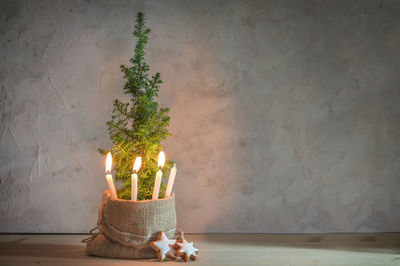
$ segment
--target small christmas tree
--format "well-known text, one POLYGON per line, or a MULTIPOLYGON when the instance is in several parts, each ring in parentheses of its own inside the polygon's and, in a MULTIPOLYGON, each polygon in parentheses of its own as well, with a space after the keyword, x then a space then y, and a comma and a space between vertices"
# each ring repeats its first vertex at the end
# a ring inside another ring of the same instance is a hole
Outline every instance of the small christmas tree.
MULTIPOLYGON (((138 200, 151 199, 152 195, 155 177, 157 170, 157 156, 161 149, 160 142, 170 136, 167 128, 169 124, 168 108, 161 108, 154 99, 158 95, 159 87, 162 82, 160 78, 160 72, 149 77, 149 65, 144 61, 145 50, 150 29, 145 27, 143 13, 138 12, 136 23, 133 34, 137 40, 134 56, 130 60, 132 66, 130 67, 123 65, 120 66, 126 80, 124 88, 124 92, 130 96, 130 102, 124 103, 116 99, 113 103, 112 119, 107 122, 108 129, 113 145, 112 151, 113 159, 115 163, 113 168, 115 179, 122 182, 122 187, 117 190, 118 197, 124 199, 130 199, 131 191, 131 180, 132 168, 134 159, 138 156, 142 156, 142 165, 138 174, 139 178, 138 183, 138 200)), ((168 161, 163 169, 163 175, 165 179, 167 170, 171 167, 172 161, 168 161)), ((162 197, 166 187, 163 184, 160 189, 160 198, 162 197)), ((98 149, 102 156, 106 154, 106 149, 98 149)))

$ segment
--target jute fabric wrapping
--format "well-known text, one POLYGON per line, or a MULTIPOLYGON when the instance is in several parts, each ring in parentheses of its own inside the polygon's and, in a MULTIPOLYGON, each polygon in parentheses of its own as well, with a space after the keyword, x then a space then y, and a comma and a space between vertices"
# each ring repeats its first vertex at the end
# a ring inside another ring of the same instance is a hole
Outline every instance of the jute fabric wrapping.
POLYGON ((158 232, 163 231, 169 238, 173 238, 175 234, 176 224, 175 197, 173 193, 171 197, 164 199, 137 201, 133 201, 116 199, 112 199, 109 191, 105 189, 99 208, 97 226, 99 233, 94 235, 86 241, 87 245, 87 253, 90 255, 115 258, 156 258, 156 252, 150 247, 150 242, 155 240, 158 232))

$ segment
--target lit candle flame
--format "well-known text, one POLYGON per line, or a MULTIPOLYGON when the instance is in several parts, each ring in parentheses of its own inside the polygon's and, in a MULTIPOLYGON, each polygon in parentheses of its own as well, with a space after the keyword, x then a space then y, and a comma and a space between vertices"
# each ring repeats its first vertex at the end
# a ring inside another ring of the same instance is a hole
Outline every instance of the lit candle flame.
POLYGON ((158 159, 158 168, 161 169, 162 169, 165 162, 165 154, 162 150, 159 154, 158 159))
POLYGON ((107 155, 106 160, 106 173, 111 173, 112 163, 112 156, 110 151, 107 155))
POLYGON ((133 168, 133 172, 136 173, 138 172, 141 166, 141 157, 136 157, 133 168))

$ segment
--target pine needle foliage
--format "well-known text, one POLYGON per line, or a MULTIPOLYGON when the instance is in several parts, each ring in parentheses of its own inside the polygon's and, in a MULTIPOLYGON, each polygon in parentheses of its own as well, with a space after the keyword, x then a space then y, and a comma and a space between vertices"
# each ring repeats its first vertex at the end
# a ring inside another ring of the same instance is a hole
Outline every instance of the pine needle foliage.
MULTIPOLYGON (((170 136, 168 129, 170 119, 168 115, 169 109, 160 107, 154 98, 158 97, 159 87, 162 82, 159 72, 150 77, 149 72, 149 66, 145 61, 145 49, 148 42, 148 36, 151 30, 145 27, 144 16, 140 11, 137 15, 135 28, 133 34, 137 41, 134 52, 134 56, 130 60, 131 66, 121 65, 120 67, 126 81, 124 87, 124 92, 130 96, 129 102, 124 103, 117 99, 114 100, 111 120, 107 122, 108 129, 113 145, 112 151, 114 164, 113 173, 116 180, 122 182, 122 187, 117 190, 118 198, 126 199, 130 199, 131 193, 131 176, 134 159, 138 156, 142 156, 142 164, 138 174, 138 200, 151 199, 154 185, 155 176, 158 169, 157 165, 158 153, 162 150, 160 142, 170 136)), ((163 169, 163 178, 166 179, 166 173, 171 167, 172 161, 167 161, 163 169)), ((165 189, 165 185, 161 184, 159 199, 163 197, 165 189)), ((98 149, 103 156, 108 152, 104 149, 98 149)))

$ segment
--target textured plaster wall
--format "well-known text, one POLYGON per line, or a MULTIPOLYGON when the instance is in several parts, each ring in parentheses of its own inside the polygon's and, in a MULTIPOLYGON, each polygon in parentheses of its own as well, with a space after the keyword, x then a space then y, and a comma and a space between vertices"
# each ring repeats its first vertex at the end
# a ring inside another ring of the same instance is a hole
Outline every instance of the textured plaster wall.
POLYGON ((168 1, 0 1, 0 20, 0 232, 86 232, 96 224, 97 207, 106 184, 104 176, 104 160, 96 151, 98 147, 111 147, 105 123, 110 117, 113 98, 126 99, 122 92, 123 80, 118 66, 129 61, 135 43, 131 36, 136 12, 143 11, 152 30, 147 58, 153 72, 160 71, 164 80, 158 101, 171 108, 171 136, 163 145, 167 155, 178 163, 176 183, 178 228, 190 232, 342 232, 400 231, 400 1, 168 1))

